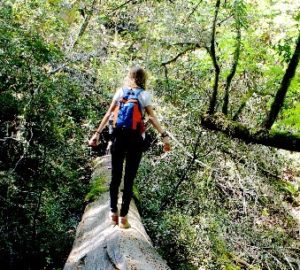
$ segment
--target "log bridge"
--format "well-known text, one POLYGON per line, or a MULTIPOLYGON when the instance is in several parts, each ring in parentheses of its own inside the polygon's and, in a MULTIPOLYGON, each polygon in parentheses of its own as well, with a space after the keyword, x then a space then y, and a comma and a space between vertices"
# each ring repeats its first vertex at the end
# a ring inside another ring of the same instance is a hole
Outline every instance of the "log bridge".
MULTIPOLYGON (((111 224, 109 217, 109 193, 108 191, 101 194, 97 201, 88 204, 84 212, 82 219, 77 228, 75 240, 71 251, 63 269, 66 270, 123 270, 127 270, 131 269, 138 270, 170 270, 166 263, 157 252, 154 247, 142 224, 141 219, 134 201, 132 200, 128 217, 132 228, 125 230, 111 224)), ((96 159, 92 180, 98 177, 105 178, 106 185, 109 185, 111 173, 110 168, 111 161, 109 155, 96 159)))

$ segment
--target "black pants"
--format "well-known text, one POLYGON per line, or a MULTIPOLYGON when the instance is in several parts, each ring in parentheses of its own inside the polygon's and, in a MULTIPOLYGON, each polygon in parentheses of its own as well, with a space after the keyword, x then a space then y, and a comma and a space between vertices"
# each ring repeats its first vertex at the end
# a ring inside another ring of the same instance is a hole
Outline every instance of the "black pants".
POLYGON ((126 129, 118 128, 114 130, 114 138, 111 151, 112 157, 112 177, 110 185, 110 206, 112 212, 117 212, 118 208, 117 207, 119 187, 121 182, 124 161, 126 161, 125 167, 124 184, 124 189, 122 199, 122 204, 121 209, 120 216, 125 216, 128 212, 130 203, 132 196, 133 183, 137 172, 142 155, 142 138, 139 132, 126 129))

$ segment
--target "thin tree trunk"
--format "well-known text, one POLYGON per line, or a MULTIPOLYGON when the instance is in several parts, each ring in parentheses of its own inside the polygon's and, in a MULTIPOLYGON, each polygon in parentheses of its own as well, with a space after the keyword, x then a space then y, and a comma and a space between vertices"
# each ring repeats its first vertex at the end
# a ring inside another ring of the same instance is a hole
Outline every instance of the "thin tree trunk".
POLYGON ((187 17, 185 21, 188 21, 190 18, 198 8, 202 2, 204 0, 200 0, 194 7, 190 13, 187 17))
MULTIPOLYGON (((67 48, 67 52, 69 52, 70 53, 77 45, 80 39, 83 35, 85 32, 92 17, 96 4, 98 0, 93 0, 91 8, 86 12, 86 16, 83 23, 80 28, 80 30, 75 41, 67 48)), ((67 64, 72 60, 65 60, 64 63, 53 69, 48 73, 50 74, 54 74, 58 72, 67 66, 67 64)))
POLYGON ((252 79, 247 78, 246 75, 245 71, 244 70, 244 79, 246 82, 247 87, 248 89, 246 95, 241 99, 241 103, 237 110, 236 111, 233 115, 232 120, 235 121, 237 120, 239 116, 242 112, 245 107, 246 107, 247 103, 251 98, 256 91, 257 93, 257 86, 254 76, 252 79), (250 81, 251 80, 252 84, 251 86, 250 81))
POLYGON ((93 0, 92 5, 90 9, 87 13, 87 14, 83 23, 81 26, 79 33, 76 39, 72 45, 69 49, 70 50, 71 50, 76 47, 80 39, 83 35, 85 32, 92 17, 95 7, 97 0, 93 0))
POLYGON ((246 97, 246 99, 245 97, 243 101, 242 99, 242 102, 237 110, 234 114, 232 118, 233 121, 236 121, 243 110, 246 106, 248 101, 249 101, 249 100, 253 95, 255 91, 253 90, 254 89, 250 90, 246 97))
POLYGON ((295 74, 296 69, 299 62, 300 52, 300 31, 299 34, 298 39, 296 44, 296 48, 287 68, 286 72, 283 78, 279 89, 276 94, 275 98, 271 106, 271 108, 266 120, 265 119, 264 127, 268 130, 271 128, 275 121, 283 105, 285 97, 291 82, 295 74))
POLYGON ((238 63, 240 54, 241 40, 241 29, 239 25, 237 25, 237 38, 236 36, 237 42, 236 49, 234 55, 234 60, 230 73, 227 78, 226 83, 225 92, 223 102, 222 112, 226 115, 228 114, 229 93, 229 88, 230 90, 232 80, 236 72, 236 70, 238 63))
POLYGON ((214 113, 216 104, 218 89, 219 80, 220 72, 220 68, 218 63, 217 60, 215 48, 216 28, 217 19, 219 11, 220 5, 220 0, 217 0, 216 2, 215 13, 214 18, 212 31, 211 46, 209 52, 210 55, 212 59, 215 70, 215 76, 213 90, 212 97, 211 95, 208 112, 210 115, 214 113))

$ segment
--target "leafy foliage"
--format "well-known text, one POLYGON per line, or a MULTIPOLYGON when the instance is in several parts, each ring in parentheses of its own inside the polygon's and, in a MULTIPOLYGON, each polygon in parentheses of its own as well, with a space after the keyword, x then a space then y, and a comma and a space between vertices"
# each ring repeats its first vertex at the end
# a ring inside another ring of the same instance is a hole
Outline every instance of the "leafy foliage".
MULTIPOLYGON (((184 180, 175 193, 175 188, 182 178, 182 173, 191 161, 187 154, 193 149, 182 149, 179 145, 175 145, 173 151, 166 157, 162 159, 154 150, 144 160, 138 179, 138 184, 143 207, 141 208, 146 226, 154 242, 168 261, 172 269, 190 269, 186 266, 192 264, 195 270, 201 267, 209 269, 242 269, 246 266, 251 269, 262 269, 268 266, 272 269, 289 269, 289 265, 283 256, 287 255, 292 266, 297 267, 297 224, 282 207, 282 200, 291 201, 298 197, 297 188, 290 182, 283 179, 284 159, 268 149, 255 146, 242 146, 239 142, 229 141, 226 137, 197 130, 202 133, 197 155, 197 163, 193 164, 184 180), (166 198, 171 198, 166 205, 166 198), (206 149, 209 143, 211 149, 206 149)), ((178 134, 186 133, 185 126, 178 130, 178 124, 176 127, 178 134)))
MULTIPOLYGON (((0 263, 6 269, 57 269, 62 267, 69 250, 85 199, 95 197, 102 182, 90 187, 88 181, 90 176, 89 157, 85 142, 109 103, 115 88, 122 84, 122 79, 129 65, 141 65, 146 67, 150 74, 148 87, 155 93, 155 107, 160 120, 173 136, 173 151, 167 155, 162 155, 159 143, 144 158, 137 181, 138 195, 146 226, 155 244, 174 269, 284 269, 297 268, 297 238, 296 224, 282 206, 282 202, 296 204, 299 192, 293 181, 284 178, 287 161, 275 151, 262 146, 247 145, 219 134, 200 128, 200 115, 207 111, 214 81, 213 76, 214 69, 209 52, 216 1, 102 1, 28 0, 12 1, 0 3, 0 248, 0 263)), ((299 5, 293 1, 253 1, 234 0, 221 2, 216 28, 216 54, 221 70, 215 110, 221 109, 228 76, 232 68, 236 46, 236 30, 241 29, 241 45, 239 59, 229 92, 228 116, 251 128, 259 129, 265 118, 294 49, 295 39, 299 30, 299 5)), ((272 128, 272 132, 288 131, 294 134, 299 132, 299 72, 295 74, 281 112, 272 128)))
POLYGON ((65 259, 73 237, 75 228, 81 213, 82 203, 87 187, 89 174, 87 150, 82 145, 86 136, 87 129, 83 125, 93 103, 80 91, 80 85, 64 74, 49 76, 49 62, 61 60, 63 54, 46 41, 37 33, 29 31, 18 23, 11 6, 3 6, 1 10, 1 31, 0 50, 2 54, 1 61, 1 84, 0 89, 1 111, 0 132, 1 136, 0 149, 1 160, 0 164, 1 178, 0 184, 1 216, 0 228, 1 232, 1 244, 0 255, 1 265, 7 269, 40 269, 44 267, 54 268, 62 264, 65 259))

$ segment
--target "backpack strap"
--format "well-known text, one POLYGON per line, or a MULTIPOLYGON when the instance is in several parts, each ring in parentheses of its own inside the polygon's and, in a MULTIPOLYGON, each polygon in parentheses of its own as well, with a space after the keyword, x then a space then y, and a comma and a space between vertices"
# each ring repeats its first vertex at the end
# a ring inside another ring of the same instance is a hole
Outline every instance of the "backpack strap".
POLYGON ((136 90, 131 89, 127 88, 122 88, 123 93, 122 98, 123 102, 126 101, 130 100, 128 99, 134 99, 132 100, 136 99, 138 102, 139 107, 142 113, 143 113, 143 107, 141 102, 139 98, 140 95, 143 90, 143 89, 140 88, 136 90), (134 95, 130 95, 130 90, 133 94, 134 95), (130 97, 130 98, 127 97, 131 96, 130 97))
POLYGON ((129 101, 134 102, 132 103, 137 103, 138 107, 138 108, 134 109, 134 122, 138 122, 139 120, 137 116, 138 114, 137 110, 139 110, 141 115, 142 115, 142 119, 144 119, 143 107, 139 99, 139 97, 143 89, 140 88, 136 90, 134 90, 130 88, 122 88, 122 96, 121 98, 118 102, 118 104, 115 110, 114 109, 113 126, 115 127, 117 120, 119 111, 122 106, 129 101), (132 92, 132 94, 129 93, 132 92))
POLYGON ((131 92, 134 94, 131 96, 135 96, 132 98, 137 98, 137 100, 139 96, 143 90, 144 89, 139 88, 135 90, 134 91, 131 87, 130 89, 128 88, 122 88, 123 93, 123 97, 125 97, 131 94, 129 93, 131 92))

